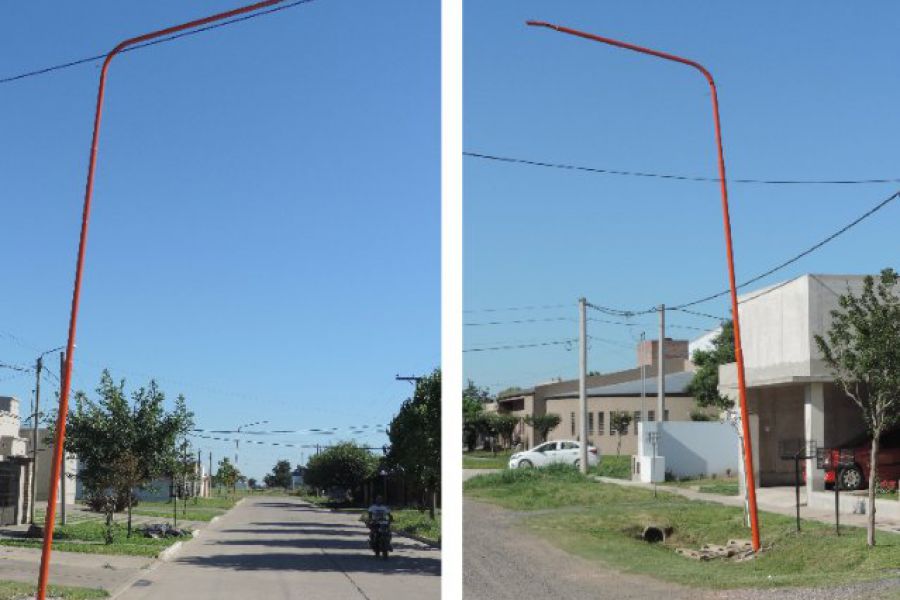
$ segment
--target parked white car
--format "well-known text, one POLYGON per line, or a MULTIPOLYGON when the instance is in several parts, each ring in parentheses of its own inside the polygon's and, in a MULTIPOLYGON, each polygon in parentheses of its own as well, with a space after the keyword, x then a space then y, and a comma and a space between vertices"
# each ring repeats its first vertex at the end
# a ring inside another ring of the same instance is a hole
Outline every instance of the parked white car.
MULTIPOLYGON (((581 444, 577 441, 563 440, 546 442, 530 450, 514 453, 510 458, 508 466, 512 469, 517 468, 524 468, 541 467, 556 463, 570 464, 580 468, 581 456, 581 444)), ((589 466, 596 466, 599 461, 599 454, 597 448, 588 445, 588 460, 589 466)))

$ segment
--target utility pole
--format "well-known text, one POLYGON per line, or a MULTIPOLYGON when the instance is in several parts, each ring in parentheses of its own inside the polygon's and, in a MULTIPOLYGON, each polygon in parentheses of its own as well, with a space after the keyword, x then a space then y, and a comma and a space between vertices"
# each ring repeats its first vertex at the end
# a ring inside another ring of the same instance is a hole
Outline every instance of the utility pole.
POLYGON ((213 491, 213 455, 210 449, 209 456, 209 494, 211 498, 213 491))
POLYGON ((660 323, 660 331, 658 345, 658 385, 657 408, 658 412, 657 419, 660 423, 665 420, 665 329, 665 304, 659 305, 660 323))
POLYGON ((586 309, 587 301, 583 296, 579 301, 580 327, 580 367, 579 390, 580 434, 580 469, 583 474, 587 474, 588 468, 587 411, 586 387, 587 365, 587 352, 586 309))
MULTIPOLYGON (((646 404, 645 402, 646 398, 646 386, 645 373, 646 361, 642 355, 641 357, 641 422, 647 423, 646 404)), ((642 331, 641 334, 641 351, 643 355, 646 339, 646 333, 642 331)))
POLYGON ((37 474, 38 429, 38 422, 40 395, 40 390, 41 374, 43 366, 43 354, 37 358, 36 369, 36 380, 34 410, 32 416, 33 421, 32 434, 32 466, 31 489, 30 522, 33 526, 35 523, 36 484, 37 474))

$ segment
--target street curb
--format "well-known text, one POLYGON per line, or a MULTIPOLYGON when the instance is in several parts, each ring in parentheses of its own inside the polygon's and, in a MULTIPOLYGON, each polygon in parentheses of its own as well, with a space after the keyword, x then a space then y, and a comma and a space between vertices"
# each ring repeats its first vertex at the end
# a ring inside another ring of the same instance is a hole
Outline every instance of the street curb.
POLYGON ((159 553, 157 557, 159 561, 165 562, 169 562, 174 556, 180 550, 183 545, 183 541, 178 541, 164 550, 159 553))
POLYGON ((441 543, 433 541, 423 537, 408 533, 399 531, 394 531, 393 535, 397 536, 404 537, 417 541, 426 545, 432 548, 441 549, 441 543))

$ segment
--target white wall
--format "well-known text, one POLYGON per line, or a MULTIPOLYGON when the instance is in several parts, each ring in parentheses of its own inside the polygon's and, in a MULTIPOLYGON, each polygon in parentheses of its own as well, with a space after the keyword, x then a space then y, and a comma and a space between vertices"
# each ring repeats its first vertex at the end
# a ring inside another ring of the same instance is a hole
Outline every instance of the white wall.
POLYGON ((655 422, 639 423, 639 438, 638 455, 643 465, 653 454, 653 446, 648 440, 648 433, 658 432, 657 452, 665 459, 665 471, 670 472, 677 477, 706 476, 725 476, 730 469, 731 476, 737 476, 740 459, 739 439, 731 424, 718 422, 684 422, 671 421, 663 423, 655 422))

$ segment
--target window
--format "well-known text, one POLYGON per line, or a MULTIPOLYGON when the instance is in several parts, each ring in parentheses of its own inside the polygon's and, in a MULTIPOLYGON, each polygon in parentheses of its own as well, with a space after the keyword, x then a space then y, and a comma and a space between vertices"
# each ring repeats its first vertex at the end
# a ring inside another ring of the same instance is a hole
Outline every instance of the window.
POLYGON ((641 411, 634 411, 633 414, 634 431, 634 435, 638 435, 638 426, 637 424, 641 422, 641 411))
POLYGON ((576 435, 576 429, 575 412, 571 412, 570 415, 571 433, 572 437, 576 435))
POLYGON ((654 422, 655 420, 655 411, 653 410, 649 410, 648 413, 648 422, 654 422))
POLYGON ((593 413, 588 412, 588 435, 593 435, 594 431, 594 422, 593 413))
POLYGON ((567 450, 578 449, 580 448, 580 444, 576 442, 563 442, 559 445, 561 446, 560 450, 567 450))
POLYGON ((664 416, 663 420, 665 421, 669 421, 669 411, 670 410, 666 409, 664 411, 664 416))
POLYGON ((604 412, 597 412, 597 431, 598 435, 604 435, 605 432, 604 427, 604 412))
POLYGON ((613 424, 614 418, 614 411, 610 411, 609 430, 609 435, 612 435, 611 436, 616 434, 613 424))
POLYGON ((548 442, 534 449, 533 451, 543 453, 548 451, 552 451, 556 449, 556 442, 548 442))

